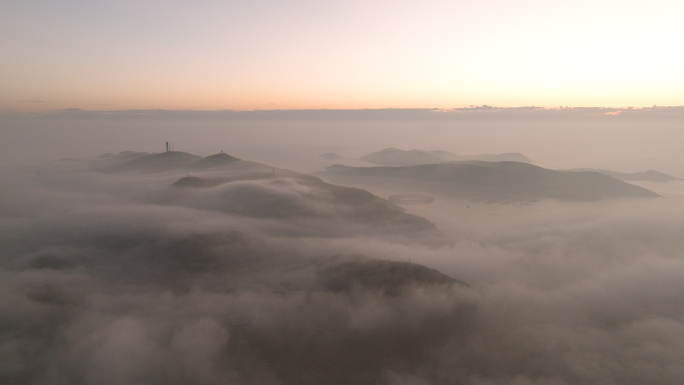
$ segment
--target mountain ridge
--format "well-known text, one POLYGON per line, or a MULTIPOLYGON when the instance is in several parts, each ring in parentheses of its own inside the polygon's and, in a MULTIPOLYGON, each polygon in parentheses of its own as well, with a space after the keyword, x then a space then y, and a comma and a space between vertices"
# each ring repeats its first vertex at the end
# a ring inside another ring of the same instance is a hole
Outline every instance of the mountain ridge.
POLYGON ((438 150, 431 151, 415 150, 403 150, 393 147, 389 147, 377 152, 371 153, 360 158, 367 161, 367 162, 384 166, 406 166, 426 164, 432 164, 453 161, 469 161, 473 160, 488 161, 516 161, 520 162, 531 163, 531 160, 522 154, 518 153, 489 154, 469 155, 458 155, 450 152, 438 150))
POLYGON ((465 161, 400 167, 352 167, 340 165, 329 166, 323 175, 334 183, 356 183, 360 185, 383 185, 397 189, 410 189, 473 199, 506 200, 534 200, 547 198, 565 200, 593 200, 626 197, 659 197, 656 193, 597 172, 577 172, 552 170, 522 162, 508 162, 465 161))
POLYGON ((577 172, 590 171, 597 172, 625 181, 646 181, 663 183, 678 179, 670 175, 653 170, 649 170, 641 172, 626 173, 613 171, 604 169, 580 168, 573 169, 561 170, 562 171, 568 171, 577 172))

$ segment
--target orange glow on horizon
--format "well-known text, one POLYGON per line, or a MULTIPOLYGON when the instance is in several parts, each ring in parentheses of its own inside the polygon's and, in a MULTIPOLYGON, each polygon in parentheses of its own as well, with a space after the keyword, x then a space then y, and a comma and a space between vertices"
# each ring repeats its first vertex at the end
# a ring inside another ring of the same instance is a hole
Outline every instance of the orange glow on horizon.
POLYGON ((157 5, 142 5, 134 12, 122 5, 103 3, 86 9, 45 5, 32 7, 24 4, 0 5, 0 32, 13 37, 0 44, 5 58, 0 64, 0 110, 43 111, 67 109, 148 109, 191 110, 445 108, 487 104, 501 107, 579 105, 604 106, 641 105, 684 105, 684 58, 676 48, 684 29, 679 17, 684 11, 684 3, 658 0, 646 4, 578 1, 569 4, 527 0, 514 4, 501 0, 491 0, 466 6, 444 0, 435 0, 425 4, 406 2, 388 4, 383 1, 362 2, 353 0, 344 4, 289 4, 268 2, 237 7, 219 2, 174 6, 161 12, 157 5))

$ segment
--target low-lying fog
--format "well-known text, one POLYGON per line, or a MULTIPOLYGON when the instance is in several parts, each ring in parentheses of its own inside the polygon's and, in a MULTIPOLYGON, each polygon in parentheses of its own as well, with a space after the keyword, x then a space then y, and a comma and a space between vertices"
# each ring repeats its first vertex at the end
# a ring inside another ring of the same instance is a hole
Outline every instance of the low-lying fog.
MULTIPOLYGON (((335 187, 308 174, 337 163, 353 166, 371 166, 359 157, 387 147, 452 151, 459 154, 524 153, 536 165, 552 169, 586 167, 631 172, 653 169, 684 177, 677 137, 654 137, 653 132, 673 133, 673 122, 626 123, 625 135, 614 135, 622 126, 602 127, 602 119, 575 121, 544 131, 544 122, 482 123, 425 122, 425 130, 417 129, 421 122, 335 122, 235 123, 148 120, 6 119, 2 128, 4 160, 0 180, 0 384, 14 384, 679 384, 684 374, 684 181, 631 182, 661 195, 657 198, 626 198, 591 201, 533 200, 481 200, 436 193, 432 204, 396 206, 360 190, 335 187), (223 151, 244 161, 221 158, 203 169, 191 162, 161 170, 157 163, 127 163, 141 154, 117 154, 122 151, 164 152, 165 141, 175 142, 176 150, 204 156, 223 151), (319 156, 327 152, 340 155, 337 160, 319 156)), ((409 192, 371 184, 359 186, 384 199, 393 194, 425 192, 419 183, 409 192)))
POLYGON ((428 110, 395 110, 349 111, 338 113, 334 111, 290 113, 286 111, 260 111, 237 114, 226 112, 166 112, 162 111, 98 112, 70 111, 35 117, 0 117, 3 139, 0 143, 0 162, 11 162, 36 158, 46 160, 73 157, 95 156, 105 153, 125 150, 155 152, 164 150, 164 141, 174 142, 177 150, 204 156, 223 150, 238 157, 300 171, 311 172, 334 163, 350 164, 363 155, 389 147, 409 149, 450 151, 460 155, 520 152, 541 166, 556 169, 582 167, 601 168, 623 172, 632 172, 652 169, 684 177, 684 152, 680 151, 682 141, 681 126, 684 111, 683 107, 661 107, 649 109, 604 109, 586 108, 543 110, 531 108, 491 109, 482 107, 451 112, 432 112, 428 110), (318 156, 327 153, 336 153, 345 159, 331 161, 318 156))

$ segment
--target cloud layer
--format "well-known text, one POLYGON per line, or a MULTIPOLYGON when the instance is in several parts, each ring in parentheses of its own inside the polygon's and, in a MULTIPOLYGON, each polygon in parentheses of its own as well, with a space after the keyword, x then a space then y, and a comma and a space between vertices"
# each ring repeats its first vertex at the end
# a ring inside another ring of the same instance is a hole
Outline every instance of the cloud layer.
POLYGON ((684 375, 683 265, 679 200, 564 204, 543 201, 524 207, 478 204, 464 212, 457 200, 410 210, 436 223, 441 234, 392 222, 401 216, 369 221, 358 215, 370 206, 350 200, 293 173, 268 178, 239 180, 239 166, 193 173, 198 178, 225 178, 228 182, 208 188, 171 187, 186 171, 105 173, 92 170, 92 162, 58 162, 47 165, 2 171, 0 209, 0 379, 6 384, 224 384, 418 384, 441 383, 488 384, 676 384, 684 375), (440 273, 468 283, 470 287, 453 282, 440 273))

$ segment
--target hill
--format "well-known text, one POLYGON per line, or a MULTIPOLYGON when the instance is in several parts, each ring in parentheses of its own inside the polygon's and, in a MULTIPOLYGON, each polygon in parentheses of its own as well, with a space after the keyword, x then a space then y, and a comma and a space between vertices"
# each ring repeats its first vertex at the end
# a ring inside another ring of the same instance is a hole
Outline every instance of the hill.
POLYGON ((678 179, 670 175, 652 170, 642 172, 624 173, 601 169, 579 168, 581 169, 570 169, 566 171, 582 172, 591 171, 601 173, 623 181, 641 181, 658 182, 662 183, 678 179))
POLYGON ((336 165, 330 166, 324 176, 335 183, 341 183, 390 188, 407 191, 421 191, 473 199, 498 200, 534 200, 548 198, 564 200, 593 200, 625 197, 655 197, 660 196, 651 191, 597 172, 576 172, 551 170, 520 162, 495 162, 469 161, 399 167, 374 167, 358 168, 336 165))
POLYGON ((213 168, 227 165, 241 160, 223 152, 202 158, 196 155, 178 151, 170 151, 154 154, 127 151, 116 155, 106 154, 101 157, 95 168, 103 171, 114 172, 127 172, 131 171, 146 172, 162 172, 174 170, 192 170, 213 168))
POLYGON ((386 149, 363 156, 362 158, 370 163, 391 166, 399 166, 423 164, 428 164, 439 163, 443 161, 440 157, 425 151, 415 150, 407 151, 394 148, 386 148, 386 149))
POLYGON ((326 153, 319 156, 322 157, 326 159, 335 160, 333 159, 338 159, 342 158, 341 156, 335 153, 326 153))
POLYGON ((277 174, 253 171, 236 173, 231 176, 214 178, 190 176, 180 178, 171 186, 185 192, 171 198, 174 203, 186 206, 221 211, 251 217, 295 220, 309 218, 334 222, 350 222, 379 227, 388 227, 402 228, 407 231, 434 231, 434 224, 421 217, 405 213, 403 209, 362 189, 338 186, 327 183, 313 176, 278 170, 277 174))
POLYGON ((490 154, 470 155, 458 155, 450 152, 442 151, 432 151, 412 150, 408 151, 395 148, 387 148, 378 152, 370 153, 361 158, 370 163, 387 166, 406 166, 426 164, 433 164, 448 161, 467 161, 471 160, 488 161, 504 161, 531 162, 529 158, 519 153, 490 154))
POLYGON ((427 286, 442 285, 449 286, 453 285, 468 287, 466 283, 452 278, 434 269, 429 268, 422 265, 408 262, 399 262, 367 258, 363 256, 358 255, 354 256, 336 256, 319 268, 319 282, 325 289, 336 292, 347 292, 358 289, 377 291, 392 296, 398 295, 411 286, 427 286))
POLYGON ((217 167, 226 165, 241 160, 237 158, 223 152, 205 157, 198 160, 190 164, 190 167, 198 169, 217 167))

